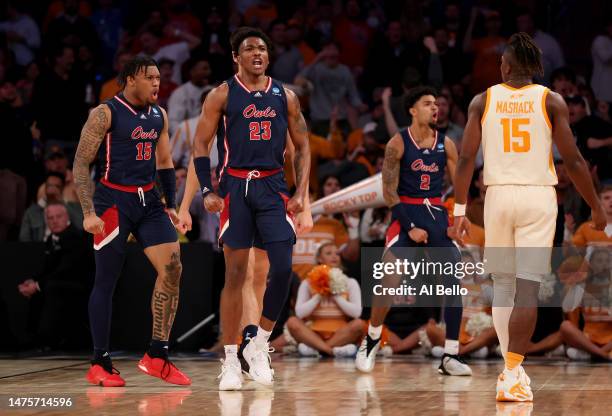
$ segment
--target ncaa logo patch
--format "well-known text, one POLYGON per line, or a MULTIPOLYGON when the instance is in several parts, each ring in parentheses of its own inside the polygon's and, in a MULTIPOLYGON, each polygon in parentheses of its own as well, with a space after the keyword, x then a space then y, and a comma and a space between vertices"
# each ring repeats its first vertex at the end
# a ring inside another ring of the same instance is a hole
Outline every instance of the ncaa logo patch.
POLYGON ((444 144, 441 144, 441 143, 436 146, 440 149, 444 148, 444 144))
POLYGON ((280 89, 277 87, 273 87, 272 90, 272 94, 277 96, 281 96, 280 89))
POLYGON ((279 93, 280 92, 279 88, 275 87, 271 90, 275 93, 279 93))
POLYGON ((156 108, 152 108, 152 109, 154 113, 154 114, 158 114, 158 110, 156 108))

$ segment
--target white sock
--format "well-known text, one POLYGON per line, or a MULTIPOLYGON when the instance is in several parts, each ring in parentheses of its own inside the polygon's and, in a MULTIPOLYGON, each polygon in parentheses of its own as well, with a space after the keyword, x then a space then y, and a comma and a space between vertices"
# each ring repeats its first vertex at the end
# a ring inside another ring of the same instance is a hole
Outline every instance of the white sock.
POLYGON ((236 360, 238 359, 237 355, 238 349, 238 345, 225 345, 224 347, 226 360, 236 360))
POLYGON ((272 331, 267 331, 261 328, 259 325, 256 338, 258 338, 266 342, 268 342, 269 339, 272 333, 272 331))
POLYGON ((368 335, 369 335, 371 339, 376 340, 380 338, 382 333, 383 325, 377 326, 376 327, 371 324, 369 324, 368 329, 368 335))
POLYGON ((448 340, 448 338, 445 342, 444 349, 444 353, 451 355, 458 355, 459 349, 459 341, 457 340, 448 340))

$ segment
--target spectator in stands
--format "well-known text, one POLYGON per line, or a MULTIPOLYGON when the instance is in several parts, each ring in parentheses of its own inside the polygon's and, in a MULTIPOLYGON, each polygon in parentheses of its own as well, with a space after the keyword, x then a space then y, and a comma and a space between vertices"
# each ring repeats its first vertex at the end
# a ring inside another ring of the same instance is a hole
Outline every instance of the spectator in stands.
POLYGON ((567 67, 556 68, 551 74, 550 77, 550 83, 552 87, 552 90, 560 94, 564 97, 572 97, 578 95, 578 90, 577 83, 576 74, 571 68, 567 67))
POLYGON ((612 274, 612 254, 609 244, 607 247, 597 248, 588 256, 589 262, 588 276, 586 281, 569 283, 566 296, 563 301, 563 307, 566 312, 571 312, 570 318, 561 324, 561 335, 565 343, 571 347, 567 349, 567 356, 574 360, 587 360, 591 358, 600 361, 612 362, 612 318, 610 302, 610 293, 612 274), (584 321, 584 326, 581 330, 578 324, 581 314, 584 321))
POLYGON ((381 99, 384 117, 384 123, 379 123, 379 128, 377 133, 378 138, 381 134, 388 139, 397 133, 400 129, 409 126, 412 119, 404 104, 406 94, 413 88, 421 84, 422 77, 418 71, 412 67, 408 67, 403 71, 402 86, 402 94, 398 96, 392 96, 393 92, 391 88, 385 88, 382 92, 381 99))
POLYGON ((82 46, 87 47, 96 57, 99 50, 99 39, 95 27, 89 18, 82 17, 79 13, 79 0, 63 0, 64 8, 63 13, 50 22, 45 37, 47 43, 51 48, 56 48, 62 45, 67 45, 77 50, 82 46))
POLYGON ((150 29, 146 29, 141 33, 139 38, 142 48, 141 53, 151 56, 159 62, 161 59, 166 58, 174 62, 174 69, 172 81, 178 85, 182 85, 182 77, 181 70, 182 66, 190 57, 191 50, 199 46, 201 39, 187 32, 168 24, 164 28, 164 32, 166 36, 179 38, 180 41, 163 46, 160 44, 161 36, 158 32, 150 29))
POLYGON ((60 146, 70 155, 75 150, 80 136, 81 128, 87 116, 87 106, 85 102, 85 96, 86 88, 84 80, 72 70, 75 62, 75 54, 73 48, 65 46, 53 50, 50 59, 51 67, 44 71, 35 83, 32 100, 34 118, 37 122, 37 126, 41 133, 42 139, 47 145, 55 144, 60 146), (57 105, 59 97, 61 97, 61 105, 57 105))
POLYGON ((127 51, 119 51, 116 55, 114 59, 114 76, 103 84, 101 88, 99 98, 99 102, 101 103, 113 97, 117 94, 122 90, 117 78, 119 73, 123 70, 123 68, 127 62, 131 59, 133 55, 127 51))
POLYGON ((360 238, 362 246, 383 247, 385 242, 386 232, 391 220, 391 212, 386 206, 381 208, 369 208, 364 211, 360 224, 360 238))
POLYGON ((573 185, 568 175, 562 159, 555 160, 555 170, 559 181, 555 187, 557 193, 558 205, 563 209, 558 211, 564 213, 564 226, 566 230, 562 241, 571 241, 571 238, 576 230, 576 227, 580 225, 590 217, 590 210, 587 205, 583 203, 582 198, 573 185))
POLYGON ((452 38, 446 26, 442 26, 435 29, 433 35, 436 47, 442 68, 442 80, 444 84, 451 85, 464 82, 466 77, 469 73, 469 63, 464 53, 456 45, 455 39, 452 38))
MULTIPOLYGON (((62 195, 62 199, 64 203, 79 203, 79 201, 73 179, 72 171, 69 167, 69 162, 65 153, 57 146, 50 146, 45 153, 44 167, 45 173, 58 173, 64 176, 65 180, 62 195)), ((36 200, 40 200, 45 198, 45 183, 42 183, 38 188, 36 200)))
POLYGON ((585 159, 596 169, 597 176, 602 182, 612 178, 612 140, 612 124, 606 122, 594 115, 588 115, 587 110, 586 103, 583 97, 579 96, 575 96, 565 98, 568 105, 570 125, 575 136, 577 145, 585 159))
POLYGON ((5 34, 8 46, 15 56, 16 63, 21 66, 25 66, 33 61, 37 50, 40 46, 41 40, 39 28, 37 24, 25 11, 25 6, 15 0, 11 0, 6 5, 6 12, 7 20, 0 22, 0 34, 5 34))
POLYGON ((328 134, 330 116, 333 109, 337 106, 339 110, 339 126, 344 135, 348 135, 348 131, 358 127, 349 125, 346 108, 351 107, 361 112, 366 111, 367 107, 361 100, 352 74, 348 67, 339 62, 339 47, 334 43, 328 43, 318 55, 313 63, 305 68, 296 79, 295 83, 306 88, 308 82, 312 83, 312 90, 309 103, 312 132, 324 137, 328 134))
POLYGON ((98 7, 91 17, 91 20, 95 28, 101 43, 102 63, 107 73, 110 72, 109 64, 116 56, 122 32, 122 18, 120 9, 113 6, 113 0, 97 0, 98 7))
POLYGON ((67 209, 61 202, 56 201, 48 204, 44 211, 50 234, 45 238, 45 258, 43 267, 40 273, 23 281, 18 287, 20 294, 30 300, 30 313, 36 316, 33 321, 37 322, 35 331, 36 343, 41 347, 58 347, 61 341, 77 330, 76 321, 87 315, 86 302, 92 267, 90 250, 81 230, 71 225, 67 209))
POLYGON ((612 245, 612 234, 609 229, 612 228, 612 185, 605 185, 600 192, 600 198, 606 214, 608 226, 605 231, 599 231, 594 229, 592 221, 588 221, 579 226, 572 239, 574 245, 578 247, 586 247, 592 244, 612 245))
MULTIPOLYGON (((45 194, 44 198, 31 205, 26 211, 24 215, 19 236, 20 241, 28 241, 41 242, 46 240, 49 235, 53 232, 46 220, 45 213, 45 209, 49 204, 59 203, 63 205, 62 199, 62 195, 64 184, 64 176, 58 173, 51 172, 47 176, 45 183, 45 194)), ((71 224, 78 228, 82 228, 82 223, 83 219, 80 207, 77 203, 67 203, 65 208, 71 224)))
POLYGON ((488 10, 478 7, 473 7, 463 43, 463 50, 467 53, 473 53, 474 57, 471 78, 471 93, 476 94, 482 92, 491 86, 501 82, 501 77, 499 69, 500 60, 506 44, 504 37, 500 36, 501 24, 501 17, 499 12, 495 10, 488 10), (485 28, 486 36, 474 39, 474 30, 476 21, 479 15, 485 17, 485 28))
POLYGON ((302 69, 304 65, 302 55, 296 46, 291 44, 287 36, 287 27, 285 21, 281 20, 275 20, 270 25, 269 34, 274 45, 273 54, 273 60, 270 71, 272 77, 286 83, 292 83, 295 78, 302 69))
POLYGON ((344 10, 333 24, 333 33, 334 39, 339 46, 340 55, 339 57, 341 62, 353 70, 358 76, 363 70, 368 50, 373 34, 372 30, 365 21, 361 8, 360 2, 356 0, 347 0, 344 4, 344 10))
MULTIPOLYGON (((290 19, 287 23, 286 37, 289 44, 297 48, 301 55, 302 59, 304 65, 310 65, 314 61, 316 57, 316 53, 308 43, 304 39, 304 29, 298 20, 294 19, 290 19)), ((290 81, 293 82, 293 79, 290 81)))
POLYGON ((450 100, 448 95, 441 94, 436 97, 436 104, 438 108, 436 129, 441 135, 448 136, 456 145, 457 149, 461 149, 461 142, 463 134, 463 128, 449 120, 450 112, 450 100))
POLYGON ((606 21, 604 32, 596 37, 593 41, 591 49, 593 61, 593 74, 591 80, 591 85, 596 95, 597 99, 612 104, 612 18, 608 15, 606 21))
POLYGON ((376 162, 379 157, 384 154, 384 146, 379 143, 374 136, 375 131, 377 126, 377 122, 369 122, 363 127, 362 131, 363 133, 361 142, 348 153, 347 159, 352 162, 358 163, 365 167, 370 177, 376 173, 376 162))
POLYGON ((244 20, 247 26, 251 26, 260 27, 262 30, 267 31, 273 21, 278 18, 278 10, 273 0, 259 0, 244 12, 244 20))
POLYGON ((158 61, 160 73, 160 85, 158 95, 158 105, 167 108, 169 99, 172 93, 178 88, 177 84, 173 82, 174 70, 174 63, 171 59, 163 58, 158 61))
POLYGON ((0 203, 0 242, 16 240, 17 238, 26 206, 27 187, 25 179, 10 170, 0 166, 0 195, 2 195, 2 203, 0 203))
POLYGON ((565 65, 564 55, 559 42, 551 35, 538 28, 534 20, 532 12, 529 9, 525 8, 518 11, 516 21, 517 31, 528 33, 533 39, 536 44, 542 51, 542 61, 544 70, 543 83, 548 83, 552 71, 565 65))
MULTIPOLYGON (((203 34, 202 24, 199 18, 195 16, 190 7, 189 0, 168 0, 164 2, 166 14, 168 21, 173 27, 173 28, 189 34, 196 37, 201 38, 203 34)), ((174 41, 180 41, 181 37, 175 34, 176 38, 174 41)))
POLYGON ((361 292, 358 282, 354 279, 345 276, 339 281, 344 281, 344 290, 340 293, 321 290, 321 280, 327 280, 327 288, 331 286, 331 273, 338 274, 342 273, 341 259, 336 245, 329 241, 319 246, 316 255, 317 264, 327 266, 314 268, 300 284, 298 291, 294 317, 290 317, 287 322, 287 327, 291 335, 298 343, 298 352, 303 356, 317 356, 321 353, 328 356, 345 357, 353 356, 357 351, 356 343, 361 338, 363 322, 359 318, 362 312, 361 299, 361 292))
POLYGON ((204 32, 201 45, 197 48, 197 53, 208 57, 211 68, 211 83, 215 83, 220 82, 230 77, 233 73, 233 63, 231 55, 231 47, 229 43, 230 33, 223 15, 216 6, 211 7, 206 16, 206 23, 204 27, 204 32))
POLYGON ((168 118, 170 125, 170 134, 174 133, 181 122, 200 115, 202 108, 201 97, 205 89, 210 89, 210 85, 211 69, 208 60, 204 58, 193 58, 185 63, 185 67, 189 75, 189 81, 188 81, 173 91, 168 101, 168 118))
POLYGON ((27 65, 24 70, 24 76, 17 82, 16 86, 18 90, 24 105, 29 106, 31 102, 34 85, 36 80, 40 74, 40 66, 38 62, 34 60, 27 65))

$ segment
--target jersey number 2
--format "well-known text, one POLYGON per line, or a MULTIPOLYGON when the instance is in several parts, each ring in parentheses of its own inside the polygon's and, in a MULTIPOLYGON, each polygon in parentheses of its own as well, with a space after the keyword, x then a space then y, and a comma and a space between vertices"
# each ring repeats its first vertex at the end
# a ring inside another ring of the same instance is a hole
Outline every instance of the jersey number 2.
POLYGON ((428 174, 422 174, 421 177, 420 189, 423 190, 429 190, 430 188, 430 175, 428 174))
POLYGON ((267 140, 271 140, 271 121, 263 121, 259 122, 252 122, 249 124, 250 136, 250 140, 261 140, 259 139, 267 140))
POLYGON ((507 153, 511 152, 520 153, 528 152, 530 149, 530 134, 528 131, 520 130, 521 125, 529 125, 529 119, 525 118, 503 118, 500 120, 503 130, 503 144, 504 152, 507 153))
POLYGON ((152 143, 150 142, 140 142, 136 144, 137 149, 137 153, 136 160, 150 160, 152 155, 152 143))

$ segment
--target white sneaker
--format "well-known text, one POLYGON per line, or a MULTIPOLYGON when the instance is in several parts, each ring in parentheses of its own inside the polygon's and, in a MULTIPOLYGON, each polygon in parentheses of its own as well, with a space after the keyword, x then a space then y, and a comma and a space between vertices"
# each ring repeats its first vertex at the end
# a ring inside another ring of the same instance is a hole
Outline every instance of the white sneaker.
POLYGON ((393 350, 391 346, 390 345, 386 345, 380 349, 377 354, 379 356, 385 357, 385 358, 389 357, 393 355, 393 350))
POLYGON ((357 369, 363 372, 371 372, 374 367, 375 363, 376 354, 380 347, 381 339, 373 340, 368 334, 363 340, 358 350, 355 360, 355 365, 357 369))
POLYGON ((519 368, 519 377, 514 376, 512 372, 505 370, 499 375, 496 388, 496 400, 500 401, 525 402, 529 402, 533 401, 533 394, 531 388, 528 383, 529 379, 525 372, 519 368))
POLYGON ((316 357, 320 356, 319 352, 315 349, 303 343, 299 343, 298 346, 298 352, 300 356, 305 357, 316 357))
POLYGON ((521 364, 519 367, 519 380, 523 382, 525 384, 529 386, 530 386, 531 380, 529 376, 526 373, 526 372, 521 364))
POLYGON ((441 358, 444 354, 444 347, 440 346, 433 346, 431 350, 431 355, 436 358, 441 358))
POLYGON ((588 352, 573 347, 569 347, 566 352, 567 356, 572 360, 583 361, 590 360, 591 356, 588 352))
POLYGON ((333 347, 333 354, 334 356, 339 358, 354 357, 357 352, 357 346, 354 344, 347 344, 343 346, 333 347))
POLYGON ((548 357, 561 357, 565 356, 565 349, 563 343, 556 348, 554 350, 550 351, 545 354, 548 357))
POLYGON ((483 359, 487 358, 489 352, 488 347, 485 346, 471 353, 470 352, 470 357, 474 358, 483 359))
POLYGON ((463 361, 460 357, 456 355, 444 354, 441 359, 441 363, 438 369, 439 373, 444 375, 459 376, 472 376, 472 371, 465 361, 463 361))
POLYGON ((249 375, 252 377, 254 381, 267 386, 271 386, 273 382, 273 372, 270 365, 271 363, 271 359, 269 353, 274 351, 274 349, 269 347, 269 343, 265 341, 262 342, 261 338, 255 336, 255 339, 251 339, 244 349, 243 352, 243 356, 249 366, 249 375))
POLYGON ((240 390, 242 387, 242 374, 239 360, 235 359, 226 359, 221 361, 222 365, 221 374, 216 378, 220 379, 219 386, 219 390, 223 391, 230 390, 240 390))

